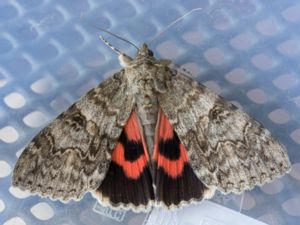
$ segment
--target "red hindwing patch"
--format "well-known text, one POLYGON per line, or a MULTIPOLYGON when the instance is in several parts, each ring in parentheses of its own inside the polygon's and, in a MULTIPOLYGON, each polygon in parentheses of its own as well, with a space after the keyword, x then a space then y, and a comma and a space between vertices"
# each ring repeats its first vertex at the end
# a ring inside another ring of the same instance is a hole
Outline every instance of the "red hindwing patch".
POLYGON ((185 163, 188 162, 188 158, 186 149, 180 142, 177 136, 174 132, 173 128, 164 113, 161 111, 159 116, 158 127, 154 149, 154 153, 153 157, 154 161, 156 161, 158 168, 163 168, 164 170, 170 177, 175 178, 182 175, 185 163), (165 143, 168 146, 164 146, 165 143), (167 147, 168 149, 164 148, 167 147))
POLYGON ((180 153, 180 158, 176 160, 171 160, 162 155, 158 155, 157 162, 158 169, 159 167, 163 168, 164 170, 170 177, 175 178, 176 178, 182 175, 184 167, 185 164, 188 160, 186 156, 186 151, 182 144, 179 145, 180 153))
POLYGON ((189 164, 189 162, 186 148, 182 144, 172 126, 165 115, 162 110, 160 110, 155 140, 153 157, 156 167, 154 181, 156 188, 156 195, 155 197, 157 202, 163 202, 163 204, 167 206, 178 205, 183 202, 187 202, 191 200, 202 200, 204 192, 206 188, 204 184, 197 178, 189 164))
POLYGON ((148 162, 147 158, 145 155, 141 155, 139 158, 132 162, 125 159, 124 152, 125 152, 124 148, 122 144, 118 143, 114 150, 112 161, 113 161, 117 164, 122 167, 124 172, 128 178, 135 179, 139 178, 142 173, 148 162))
POLYGON ((143 135, 141 135, 139 126, 136 113, 133 112, 124 128, 124 134, 125 138, 121 138, 119 142, 116 145, 112 155, 112 161, 123 168, 124 173, 129 177, 127 178, 135 179, 139 178, 147 164, 149 159, 146 146, 143 135), (131 156, 131 158, 126 159, 126 154, 131 156), (128 147, 125 151, 124 147, 128 147), (132 158, 133 154, 136 157, 132 158))
POLYGON ((176 133, 164 113, 160 110, 155 139, 153 156, 154 162, 154 174, 151 174, 149 166, 149 158, 145 142, 141 131, 136 113, 133 112, 123 130, 112 154, 112 160, 108 171, 105 178, 100 186, 95 193, 96 197, 101 201, 107 199, 111 205, 129 207, 133 205, 137 207, 148 207, 151 200, 162 202, 168 206, 181 204, 182 201, 188 201, 192 199, 202 199, 205 188, 201 181, 197 178, 189 164, 187 152, 185 148, 181 143, 176 133), (153 184, 157 187, 154 194, 153 184))
POLYGON ((105 178, 100 186, 95 193, 96 198, 98 198, 100 202, 109 202, 110 205, 120 206, 121 205, 126 208, 132 207, 133 206, 145 208, 149 207, 149 201, 154 199, 154 192, 152 187, 153 181, 148 164, 149 158, 145 142, 139 126, 138 119, 136 113, 133 111, 126 124, 114 149, 112 155, 112 160, 105 178))

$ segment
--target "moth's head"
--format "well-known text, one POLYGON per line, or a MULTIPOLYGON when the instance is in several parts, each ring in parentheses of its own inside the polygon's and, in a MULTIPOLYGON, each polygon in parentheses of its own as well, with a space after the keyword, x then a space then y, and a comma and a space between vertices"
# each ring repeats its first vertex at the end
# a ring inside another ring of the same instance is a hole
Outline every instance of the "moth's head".
POLYGON ((149 57, 147 58, 151 57, 150 58, 154 56, 153 52, 148 48, 147 44, 143 43, 139 49, 137 53, 137 56, 135 57, 149 57))
POLYGON ((125 67, 137 65, 139 65, 143 63, 154 63, 157 61, 154 57, 154 55, 152 51, 148 48, 147 44, 143 43, 141 46, 138 50, 135 58, 133 58, 133 59, 125 54, 121 53, 119 56, 119 60, 121 65, 125 67))

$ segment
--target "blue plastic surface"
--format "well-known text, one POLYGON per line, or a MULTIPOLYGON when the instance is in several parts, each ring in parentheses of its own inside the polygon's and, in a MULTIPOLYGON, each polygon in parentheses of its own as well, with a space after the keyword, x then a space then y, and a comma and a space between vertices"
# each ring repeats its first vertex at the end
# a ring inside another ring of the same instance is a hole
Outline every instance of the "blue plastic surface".
POLYGON ((134 56, 135 49, 120 41, 96 30, 93 26, 98 26, 123 36, 137 45, 150 40, 168 24, 192 9, 200 7, 203 9, 188 16, 155 40, 150 46, 158 58, 168 58, 190 71, 198 81, 208 86, 227 99, 242 107, 245 111, 265 125, 287 148, 293 167, 292 172, 270 184, 258 187, 241 195, 216 195, 213 201, 252 217, 273 225, 299 225, 300 213, 300 77, 299 72, 300 60, 300 3, 291 0, 257 1, 236 0, 220 1, 195 0, 191 1, 146 1, 130 0, 126 1, 66 0, 58 1, 50 0, 0 1, 0 195, 0 224, 10 225, 15 224, 55 224, 59 225, 74 224, 142 224, 146 214, 135 214, 131 212, 118 212, 96 205, 94 199, 88 194, 81 202, 73 202, 67 205, 27 194, 11 188, 11 173, 18 156, 25 146, 42 128, 81 96, 113 72, 120 69, 116 54, 104 45, 98 38, 101 33, 116 46, 123 51, 134 56))

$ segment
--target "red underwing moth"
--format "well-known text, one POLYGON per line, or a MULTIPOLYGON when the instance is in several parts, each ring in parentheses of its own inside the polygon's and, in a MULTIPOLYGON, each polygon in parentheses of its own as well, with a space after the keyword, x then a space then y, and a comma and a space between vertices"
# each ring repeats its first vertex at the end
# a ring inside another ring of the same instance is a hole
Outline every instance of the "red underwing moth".
POLYGON ((120 63, 125 67, 107 79, 80 99, 45 128, 31 141, 21 155, 15 167, 12 180, 13 185, 25 190, 65 202, 71 199, 80 200, 86 192, 90 192, 101 204, 138 211, 146 211, 155 206, 163 206, 170 209, 180 207, 189 203, 212 197, 216 190, 226 193, 239 193, 277 178, 290 170, 290 164, 286 151, 261 124, 250 117, 235 106, 184 74, 170 67, 171 61, 156 59, 145 43, 139 49, 134 59, 119 52, 120 63))

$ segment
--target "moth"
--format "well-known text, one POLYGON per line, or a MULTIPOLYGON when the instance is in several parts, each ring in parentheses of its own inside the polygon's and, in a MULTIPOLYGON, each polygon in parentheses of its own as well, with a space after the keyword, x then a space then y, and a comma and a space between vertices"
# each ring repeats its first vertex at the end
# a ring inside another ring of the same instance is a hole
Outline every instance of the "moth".
POLYGON ((277 178, 290 170, 290 162, 285 149, 263 126, 238 108, 188 76, 171 67, 171 61, 156 59, 146 44, 142 44, 134 59, 119 51, 119 59, 123 68, 86 94, 39 133, 28 145, 19 158, 13 172, 12 184, 21 189, 66 202, 72 199, 79 200, 89 191, 101 204, 117 208, 145 211, 149 210, 154 206, 162 206, 169 209, 181 207, 190 203, 213 197, 216 190, 225 193, 239 193, 277 178))

